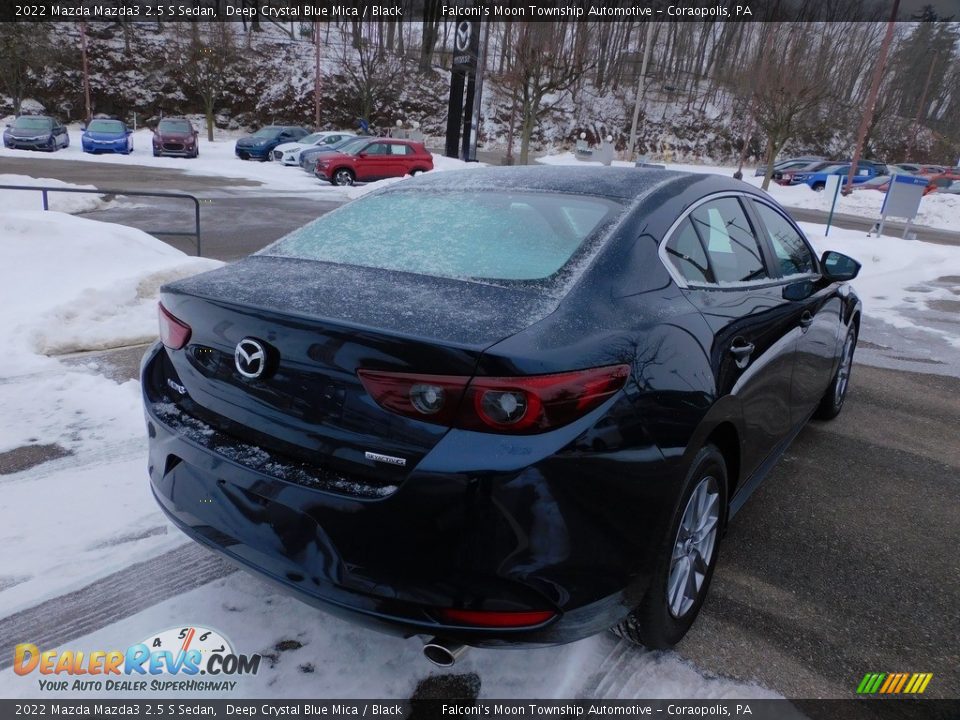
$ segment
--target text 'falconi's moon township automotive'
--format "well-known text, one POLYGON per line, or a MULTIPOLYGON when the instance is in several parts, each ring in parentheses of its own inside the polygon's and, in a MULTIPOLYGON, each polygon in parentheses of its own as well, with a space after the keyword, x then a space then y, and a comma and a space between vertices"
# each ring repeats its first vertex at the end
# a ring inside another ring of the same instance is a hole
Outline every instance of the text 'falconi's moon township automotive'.
POLYGON ((392 633, 434 637, 432 660, 449 665, 462 645, 558 644, 610 629, 654 649, 670 647, 686 634, 701 607, 717 562, 724 528, 811 416, 834 418, 844 405, 862 306, 847 282, 859 272, 858 262, 832 251, 818 258, 795 223, 768 195, 733 179, 668 171, 600 168, 491 168, 425 175, 368 195, 320 218, 238 263, 168 285, 161 292, 161 337, 142 364, 153 492, 165 512, 187 535, 325 610, 392 633))

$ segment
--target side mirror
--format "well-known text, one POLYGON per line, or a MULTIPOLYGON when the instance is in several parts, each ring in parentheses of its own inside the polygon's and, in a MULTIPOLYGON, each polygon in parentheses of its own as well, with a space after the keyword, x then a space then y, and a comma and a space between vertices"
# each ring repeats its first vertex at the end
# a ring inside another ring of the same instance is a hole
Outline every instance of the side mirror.
POLYGON ((128 128, 128 129, 125 130, 126 135, 131 135, 133 131, 133 130, 128 128))
POLYGON ((830 281, 847 281, 856 278, 861 268, 861 264, 855 260, 843 254, 833 251, 825 251, 821 258, 821 265, 823 277, 830 281))
POLYGON ((84 132, 87 130, 87 126, 85 125, 81 125, 80 129, 84 132))
POLYGON ((364 151, 365 152, 360 152, 358 155, 359 158, 366 158, 368 157, 368 153, 364 151))
POLYGON ((783 289, 782 296, 785 300, 796 301, 804 300, 813 295, 815 288, 813 281, 806 279, 786 285, 783 289))

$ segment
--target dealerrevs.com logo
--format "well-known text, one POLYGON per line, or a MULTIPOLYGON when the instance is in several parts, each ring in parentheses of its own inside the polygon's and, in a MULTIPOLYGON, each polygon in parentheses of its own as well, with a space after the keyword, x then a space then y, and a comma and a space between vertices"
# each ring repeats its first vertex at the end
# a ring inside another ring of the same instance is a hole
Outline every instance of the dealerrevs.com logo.
POLYGON ((218 631, 196 626, 169 629, 154 635, 123 650, 51 650, 41 651, 35 644, 25 643, 15 645, 13 670, 17 675, 28 676, 38 673, 39 689, 47 691, 105 691, 109 692, 178 691, 232 691, 238 682, 227 678, 243 675, 255 675, 262 659, 259 654, 245 655, 235 653, 231 643, 218 631), (61 679, 69 675, 73 679, 61 679))

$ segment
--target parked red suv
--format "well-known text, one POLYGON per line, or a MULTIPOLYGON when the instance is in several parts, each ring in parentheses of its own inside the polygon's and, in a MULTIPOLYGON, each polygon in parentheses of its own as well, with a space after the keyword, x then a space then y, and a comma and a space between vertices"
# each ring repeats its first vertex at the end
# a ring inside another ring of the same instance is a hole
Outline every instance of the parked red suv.
POLYGON ((414 175, 434 169, 432 155, 426 150, 422 142, 388 138, 370 138, 366 141, 358 141, 349 144, 337 152, 325 153, 319 156, 315 172, 316 177, 330 182, 335 185, 351 185, 356 181, 366 182, 407 175, 414 175))

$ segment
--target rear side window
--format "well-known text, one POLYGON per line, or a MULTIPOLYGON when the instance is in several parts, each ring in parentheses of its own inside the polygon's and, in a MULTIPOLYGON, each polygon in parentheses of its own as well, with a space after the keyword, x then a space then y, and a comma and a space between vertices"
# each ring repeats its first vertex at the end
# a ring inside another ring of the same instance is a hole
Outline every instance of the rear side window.
POLYGON ((687 281, 695 283, 708 283, 713 282, 706 254, 690 219, 686 217, 672 235, 666 246, 666 250, 674 266, 687 281))
POLYGON ((689 215, 694 228, 705 247, 714 281, 721 284, 747 282, 769 278, 758 241, 740 203, 736 198, 729 197, 708 201, 700 206, 689 215))
POLYGON ((772 208, 763 203, 757 202, 754 205, 765 227, 779 264, 782 276, 786 277, 797 275, 811 274, 815 272, 815 262, 812 253, 804 240, 785 217, 772 208))
POLYGON ((393 155, 403 155, 412 154, 412 150, 407 146, 403 144, 390 144, 390 153, 393 155))

